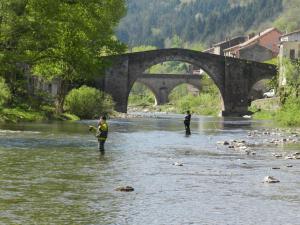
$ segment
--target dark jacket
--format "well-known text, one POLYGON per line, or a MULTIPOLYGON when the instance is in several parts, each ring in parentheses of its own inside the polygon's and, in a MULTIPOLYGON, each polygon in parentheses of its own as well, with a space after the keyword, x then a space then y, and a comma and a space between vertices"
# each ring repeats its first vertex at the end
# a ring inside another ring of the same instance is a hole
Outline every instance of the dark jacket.
POLYGON ((184 122, 184 124, 188 124, 189 126, 191 119, 191 114, 187 114, 185 117, 184 122))

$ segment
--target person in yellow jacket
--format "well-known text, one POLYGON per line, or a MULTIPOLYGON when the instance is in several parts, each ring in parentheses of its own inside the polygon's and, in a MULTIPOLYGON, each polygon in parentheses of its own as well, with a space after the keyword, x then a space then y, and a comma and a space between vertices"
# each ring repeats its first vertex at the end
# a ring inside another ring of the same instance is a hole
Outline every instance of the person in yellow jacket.
POLYGON ((104 116, 102 116, 99 121, 98 123, 98 127, 97 128, 93 126, 89 126, 89 130, 95 132, 96 136, 98 140, 98 147, 100 152, 104 152, 104 145, 108 135, 108 126, 106 121, 106 117, 104 116))

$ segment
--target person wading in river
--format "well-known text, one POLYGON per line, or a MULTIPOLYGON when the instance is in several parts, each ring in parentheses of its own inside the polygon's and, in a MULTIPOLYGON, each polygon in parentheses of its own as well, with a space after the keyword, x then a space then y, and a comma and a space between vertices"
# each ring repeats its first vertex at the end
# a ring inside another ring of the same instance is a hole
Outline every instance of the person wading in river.
POLYGON ((97 128, 93 126, 89 126, 89 131, 92 131, 96 133, 96 136, 98 140, 98 147, 100 152, 104 153, 104 145, 108 135, 108 125, 106 121, 106 117, 105 116, 101 116, 99 121, 98 124, 98 128, 97 128))
POLYGON ((191 135, 190 126, 191 116, 190 111, 187 111, 186 114, 184 121, 185 128, 186 134, 187 135, 191 135))

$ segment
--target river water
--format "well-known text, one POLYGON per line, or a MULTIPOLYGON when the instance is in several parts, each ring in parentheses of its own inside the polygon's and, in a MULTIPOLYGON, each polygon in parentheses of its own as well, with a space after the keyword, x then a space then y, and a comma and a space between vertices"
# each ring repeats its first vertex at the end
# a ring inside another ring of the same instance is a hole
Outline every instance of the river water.
MULTIPOLYGON (((115 119, 109 121, 110 129, 109 138, 106 144, 106 154, 101 156, 97 150, 97 141, 87 130, 87 125, 94 125, 96 121, 42 123, 28 123, 8 125, 0 125, 0 224, 87 224, 170 225, 194 224, 205 225, 242 224, 253 225, 300 225, 300 160, 273 159, 272 152, 281 153, 299 151, 299 145, 269 147, 255 146, 256 155, 248 156, 216 144, 217 141, 236 139, 246 139, 248 131, 269 127, 271 123, 239 119, 227 119, 208 117, 194 117, 192 121, 192 136, 186 137, 183 130, 182 115, 161 115, 156 118, 115 119), (268 174, 277 178, 282 182, 275 184, 268 184, 261 182, 268 174), (128 193, 114 191, 118 187, 128 185, 134 187, 136 191, 128 193), (184 163, 181 167, 172 165, 176 162, 184 163), (292 164, 293 168, 287 168, 286 164, 292 164), (272 170, 272 167, 280 167, 280 170, 272 170)), ((260 142, 256 137, 252 142, 260 142)))

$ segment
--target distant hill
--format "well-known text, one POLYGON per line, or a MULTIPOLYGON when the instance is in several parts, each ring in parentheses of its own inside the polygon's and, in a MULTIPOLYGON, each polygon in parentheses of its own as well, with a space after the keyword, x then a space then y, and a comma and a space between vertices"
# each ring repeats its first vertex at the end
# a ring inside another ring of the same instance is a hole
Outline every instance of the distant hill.
MULTIPOLYGON (((193 43, 194 42, 200 42, 208 46, 213 43, 236 35, 244 35, 253 31, 258 31, 273 25, 275 20, 285 15, 285 12, 289 10, 285 5, 292 2, 296 5, 299 0, 127 0, 128 4, 128 14, 121 22, 117 32, 119 38, 130 46, 147 45, 153 45, 159 47, 165 47, 165 41, 177 35, 185 42, 193 43)), ((284 27, 287 21, 279 20, 279 26, 284 27)))

